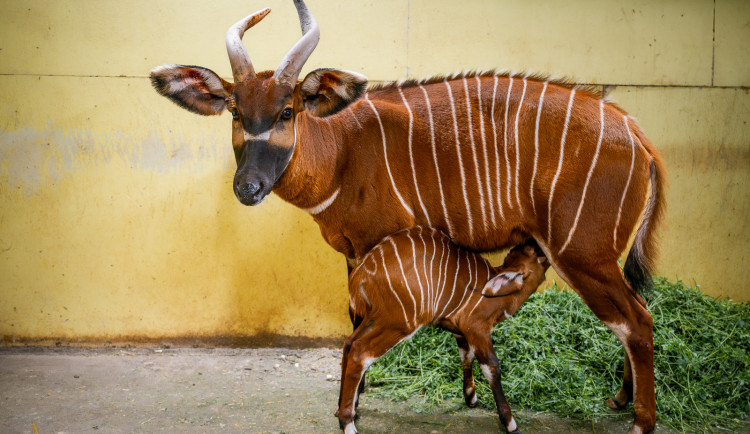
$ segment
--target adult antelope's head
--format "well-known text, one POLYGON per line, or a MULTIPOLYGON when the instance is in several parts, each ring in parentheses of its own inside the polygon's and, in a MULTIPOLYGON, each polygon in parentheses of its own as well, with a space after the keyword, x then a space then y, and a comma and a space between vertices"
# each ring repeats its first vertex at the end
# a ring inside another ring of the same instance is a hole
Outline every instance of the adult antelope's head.
POLYGON ((330 69, 319 69, 310 73, 299 83, 298 78, 304 64, 315 48, 319 39, 318 24, 302 0, 294 0, 298 13, 303 35, 287 54, 275 72, 269 71, 256 73, 242 42, 245 31, 259 22, 271 11, 267 7, 237 22, 226 32, 226 45, 233 75, 234 83, 226 81, 207 68, 181 65, 163 65, 151 70, 151 81, 156 90, 187 110, 203 115, 217 115, 227 111, 232 114, 232 143, 238 167, 233 182, 234 192, 239 201, 246 205, 257 205, 269 194, 293 158, 298 138, 295 125, 298 114, 306 110, 314 116, 324 117, 336 113, 361 96, 367 85, 366 77, 353 72, 330 69))

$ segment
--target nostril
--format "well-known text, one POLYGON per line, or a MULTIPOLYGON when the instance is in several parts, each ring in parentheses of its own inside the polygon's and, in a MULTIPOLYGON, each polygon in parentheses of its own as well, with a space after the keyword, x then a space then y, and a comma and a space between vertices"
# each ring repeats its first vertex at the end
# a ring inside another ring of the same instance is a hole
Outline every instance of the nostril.
POLYGON ((236 191, 239 197, 243 199, 250 200, 255 199, 260 193, 262 189, 262 183, 247 182, 245 183, 238 183, 236 187, 236 191))

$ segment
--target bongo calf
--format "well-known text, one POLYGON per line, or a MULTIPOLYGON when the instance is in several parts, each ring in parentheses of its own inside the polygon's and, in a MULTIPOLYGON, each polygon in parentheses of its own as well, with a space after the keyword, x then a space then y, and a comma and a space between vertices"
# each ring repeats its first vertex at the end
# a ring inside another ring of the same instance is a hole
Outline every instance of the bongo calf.
POLYGON ((340 426, 347 434, 356 433, 354 417, 359 385, 367 368, 377 359, 398 343, 414 335, 424 325, 435 325, 452 332, 456 339, 463 365, 464 395, 467 405, 473 408, 477 402, 472 371, 473 360, 477 359, 492 389, 502 427, 509 432, 519 432, 502 389, 497 358, 492 343, 490 333, 495 324, 511 316, 543 280, 549 264, 532 239, 511 250, 500 268, 493 268, 481 255, 458 248, 442 232, 416 227, 403 230, 385 238, 366 254, 349 278, 350 310, 356 328, 344 344, 338 415, 340 426))

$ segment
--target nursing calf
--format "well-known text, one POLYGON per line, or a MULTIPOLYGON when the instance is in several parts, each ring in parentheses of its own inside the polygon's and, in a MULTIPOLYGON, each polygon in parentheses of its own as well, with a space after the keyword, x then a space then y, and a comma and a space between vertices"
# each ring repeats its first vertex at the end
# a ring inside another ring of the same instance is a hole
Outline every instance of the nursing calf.
POLYGON ((474 407, 477 401, 472 370, 473 360, 477 359, 492 389, 502 427, 509 432, 519 432, 503 393, 497 359, 490 336, 493 326, 513 314, 543 280, 549 263, 532 240, 510 251, 501 267, 495 270, 481 255, 460 249, 439 231, 417 227, 400 231, 385 238, 365 255, 358 267, 353 270, 349 278, 350 308, 356 328, 344 345, 338 415, 340 426, 347 434, 357 432, 353 422, 359 385, 369 365, 401 341, 410 337, 424 325, 436 325, 455 334, 463 364, 464 394, 467 405, 474 407))

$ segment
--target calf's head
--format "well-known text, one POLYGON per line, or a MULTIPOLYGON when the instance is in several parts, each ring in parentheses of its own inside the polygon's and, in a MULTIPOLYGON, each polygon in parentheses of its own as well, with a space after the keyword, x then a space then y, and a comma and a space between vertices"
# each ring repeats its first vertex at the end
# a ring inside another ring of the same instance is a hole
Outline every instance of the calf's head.
POLYGON ((527 297, 534 292, 540 283, 544 280, 544 275, 550 263, 533 240, 527 240, 524 244, 514 247, 505 258, 502 266, 497 270, 501 272, 486 283, 482 291, 483 296, 494 297, 511 295, 523 291, 520 295, 527 297))
POLYGON ((197 66, 177 65, 165 65, 154 68, 150 75, 153 86, 160 93, 187 110, 203 115, 217 115, 227 111, 232 115, 232 144, 237 164, 233 185, 236 198, 245 205, 257 205, 269 194, 295 155, 298 140, 297 117, 303 110, 321 118, 336 113, 361 96, 367 85, 367 78, 358 73, 331 69, 319 69, 311 72, 299 83, 298 78, 303 66, 317 45, 319 38, 318 24, 302 0, 294 0, 298 13, 303 35, 287 54, 275 72, 269 71, 256 73, 242 42, 244 32, 259 22, 271 11, 267 7, 235 23, 226 33, 226 44, 234 82, 228 82, 209 69, 197 66))

